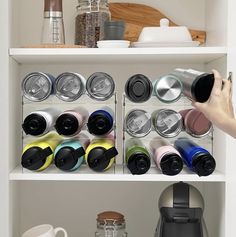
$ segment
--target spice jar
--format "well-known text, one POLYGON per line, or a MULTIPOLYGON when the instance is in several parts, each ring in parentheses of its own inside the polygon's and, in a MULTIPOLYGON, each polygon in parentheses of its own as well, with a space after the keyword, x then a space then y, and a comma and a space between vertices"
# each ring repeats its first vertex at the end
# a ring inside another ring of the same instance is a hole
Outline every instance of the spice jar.
POLYGON ((106 211, 108 212, 105 212, 98 214, 97 219, 97 230, 95 233, 95 237, 127 237, 128 235, 126 231, 125 230, 126 225, 125 224, 125 220, 123 215, 117 212, 110 211, 106 211))
POLYGON ((110 20, 111 16, 108 5, 108 0, 78 0, 79 4, 77 7, 78 14, 76 18, 75 29, 75 44, 81 45, 85 45, 88 47, 92 48, 96 47, 96 45, 97 41, 105 39, 104 38, 104 26, 105 22, 110 20))

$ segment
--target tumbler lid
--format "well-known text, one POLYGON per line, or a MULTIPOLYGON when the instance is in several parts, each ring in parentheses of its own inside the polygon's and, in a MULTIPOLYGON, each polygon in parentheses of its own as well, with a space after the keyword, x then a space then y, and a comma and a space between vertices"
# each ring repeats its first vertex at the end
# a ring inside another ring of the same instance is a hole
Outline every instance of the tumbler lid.
POLYGON ((35 72, 27 75, 24 79, 22 83, 22 90, 26 98, 32 101, 42 101, 49 97, 52 91, 52 81, 51 76, 41 72, 35 72))
POLYGON ((103 147, 95 147, 89 152, 87 161, 90 168, 94 170, 95 171, 103 171, 109 166, 110 162, 111 159, 115 157, 118 153, 115 147, 113 147, 109 149, 108 150, 103 147))
POLYGON ((215 159, 211 155, 210 153, 204 153, 200 152, 195 155, 193 161, 193 170, 200 176, 207 176, 213 173, 215 169, 216 165, 215 159))
POLYGON ((100 72, 96 72, 89 77, 86 83, 86 89, 90 97, 97 100, 103 101, 109 99, 113 94, 115 89, 115 85, 114 81, 112 77, 106 73, 100 72))
POLYGON ((129 78, 125 86, 125 92, 128 98, 133 102, 139 103, 147 101, 151 96, 152 95, 153 87, 151 81, 145 76, 141 74, 136 74, 129 78))
POLYGON ((87 125, 89 133, 96 135, 103 135, 108 134, 111 130, 113 126, 113 119, 111 115, 105 111, 101 110, 97 111, 96 111, 90 115, 88 121, 87 125))
POLYGON ((45 148, 43 149, 39 147, 35 146, 34 146, 25 151, 22 156, 22 160, 21 163, 23 167, 28 169, 31 170, 37 170, 41 168, 45 163, 48 156, 52 155, 53 153, 50 147, 45 148))
POLYGON ((65 113, 61 115, 60 115, 56 121, 56 123, 55 127, 58 133, 58 134, 68 136, 74 135, 78 130, 80 125, 78 120, 74 115, 66 113, 65 113))
POLYGON ((40 135, 44 133, 47 127, 47 124, 45 119, 42 115, 35 113, 31 113, 33 114, 28 115, 25 119, 22 125, 22 127, 24 131, 27 135, 29 134, 35 136, 36 136, 40 135))
POLYGON ((172 153, 171 153, 163 156, 160 163, 161 171, 162 169, 163 174, 169 175, 171 176, 179 174, 182 171, 183 167, 183 162, 180 156, 176 154, 172 153))
POLYGON ((151 164, 150 159, 150 158, 147 154, 139 152, 135 153, 134 153, 129 157, 127 165, 129 169, 132 174, 136 174, 138 175, 145 174, 149 169, 151 164))
POLYGON ((85 79, 80 75, 76 73, 74 73, 66 72, 59 75, 56 79, 55 84, 56 96, 61 100, 69 102, 74 101, 81 97, 85 89, 85 79))
POLYGON ((182 90, 182 84, 181 82, 176 76, 172 75, 167 75, 162 77, 158 80, 157 80, 154 86, 154 91, 156 95, 162 102, 169 103, 177 101, 181 96, 182 90))
POLYGON ((69 170, 73 169, 76 165, 78 161, 79 158, 84 156, 85 154, 84 148, 82 147, 81 147, 77 149, 71 148, 73 147, 65 146, 67 147, 63 147, 56 153, 55 160, 55 165, 59 168, 63 170, 69 170))
POLYGON ((157 133, 164 137, 168 138, 177 136, 182 130, 183 126, 182 117, 179 113, 173 110, 167 109, 163 109, 156 111, 154 114, 154 126, 157 133))

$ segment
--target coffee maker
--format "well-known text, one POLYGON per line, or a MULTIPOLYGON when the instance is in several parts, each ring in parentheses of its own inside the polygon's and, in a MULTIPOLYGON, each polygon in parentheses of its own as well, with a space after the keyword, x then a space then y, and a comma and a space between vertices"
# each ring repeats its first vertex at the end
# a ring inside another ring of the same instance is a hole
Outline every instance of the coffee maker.
POLYGON ((202 196, 200 192, 193 186, 183 182, 179 182, 169 186, 162 193, 159 200, 159 204, 160 218, 155 233, 155 237, 208 237, 208 234, 203 216, 204 206, 204 201, 202 196))

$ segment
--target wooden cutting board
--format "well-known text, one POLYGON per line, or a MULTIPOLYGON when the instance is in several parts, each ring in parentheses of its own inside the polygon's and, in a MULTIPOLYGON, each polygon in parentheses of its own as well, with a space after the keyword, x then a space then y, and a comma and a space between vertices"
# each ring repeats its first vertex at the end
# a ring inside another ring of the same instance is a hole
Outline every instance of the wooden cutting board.
MULTIPOLYGON (((143 28, 149 26, 160 26, 160 20, 163 18, 167 18, 170 22, 170 26, 178 26, 176 24, 158 10, 149 6, 143 4, 127 3, 120 3, 110 3, 109 8, 111 12, 112 20, 123 20, 126 22, 125 39, 133 42, 137 42, 140 34, 143 28)), ((202 44, 205 43, 206 37, 206 31, 201 31, 189 29, 191 34, 194 41, 198 41, 202 44)))

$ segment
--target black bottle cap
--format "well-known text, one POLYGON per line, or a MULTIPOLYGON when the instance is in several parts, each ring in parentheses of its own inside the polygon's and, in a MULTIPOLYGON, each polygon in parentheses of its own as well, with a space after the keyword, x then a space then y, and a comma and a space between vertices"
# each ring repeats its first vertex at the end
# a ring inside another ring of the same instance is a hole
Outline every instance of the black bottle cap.
POLYGON ((94 170, 95 171, 99 172, 103 171, 107 168, 109 164, 111 159, 115 157, 118 153, 115 147, 113 147, 107 150, 103 147, 95 147, 89 152, 87 161, 90 168, 94 170))
POLYGON ((202 103, 207 101, 209 99, 214 83, 214 74, 210 74, 206 73, 197 77, 193 83, 191 89, 192 94, 195 99, 195 101, 200 102, 202 103))
POLYGON ((89 133, 95 135, 104 135, 110 132, 113 126, 113 124, 109 118, 102 113, 98 113, 100 112, 97 113, 93 115, 93 114, 89 117, 87 125, 89 133))
POLYGON ((75 135, 78 130, 80 125, 77 119, 74 115, 65 113, 65 114, 60 115, 56 121, 56 123, 55 127, 58 133, 58 134, 68 136, 75 135))
POLYGON ((172 153, 164 155, 162 159, 161 158, 160 166, 163 174, 171 176, 173 176, 178 174, 182 171, 183 167, 183 162, 180 156, 176 154, 172 153))
POLYGON ((133 153, 129 158, 128 161, 127 166, 131 173, 134 174, 138 175, 145 174, 149 169, 151 164, 150 159, 150 158, 147 154, 138 152, 137 153, 133 153))
POLYGON ((22 160, 21 163, 23 167, 28 169, 31 170, 37 170, 41 168, 45 163, 48 156, 49 156, 53 153, 50 147, 48 147, 44 149, 34 146, 36 147, 32 147, 25 151, 22 156, 22 160))
POLYGON ((43 134, 45 132, 47 125, 47 123, 44 117, 41 115, 35 113, 28 115, 25 119, 22 125, 22 127, 25 133, 30 135, 37 136, 43 134))
POLYGON ((77 149, 75 149, 71 147, 63 147, 56 153, 55 160, 55 165, 60 169, 66 171, 73 169, 75 167, 77 163, 79 158, 82 157, 85 153, 83 147, 81 147, 77 149))
POLYGON ((133 102, 144 102, 148 100, 151 96, 152 95, 153 87, 151 81, 145 76, 141 74, 137 74, 128 79, 128 80, 126 83, 125 88, 125 92, 128 98, 133 102))
POLYGON ((200 176, 207 176, 213 173, 215 169, 216 165, 215 159, 208 153, 199 153, 194 156, 194 157, 192 165, 193 165, 193 170, 200 176))

